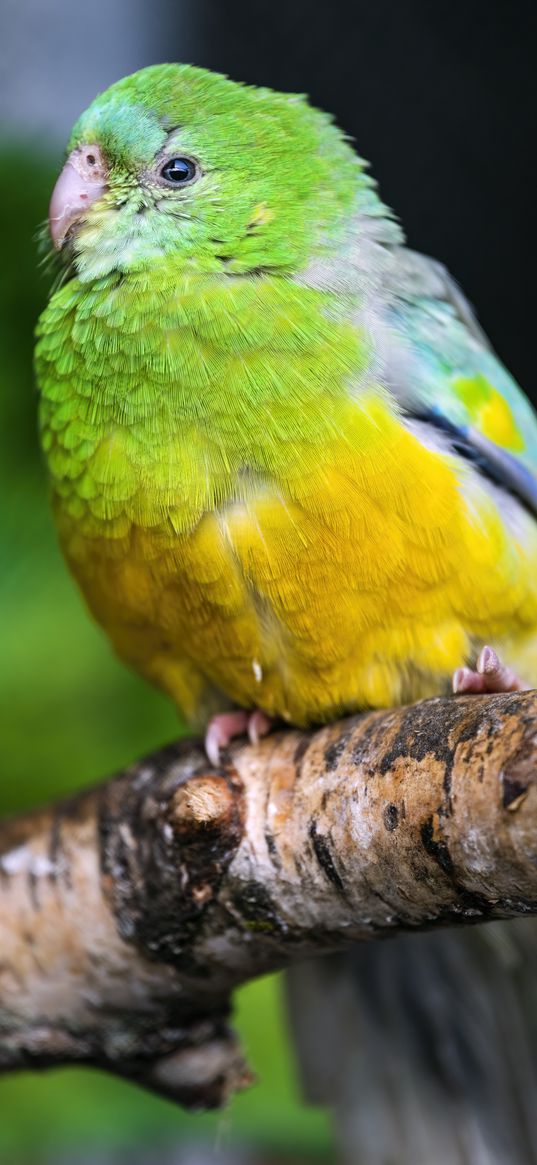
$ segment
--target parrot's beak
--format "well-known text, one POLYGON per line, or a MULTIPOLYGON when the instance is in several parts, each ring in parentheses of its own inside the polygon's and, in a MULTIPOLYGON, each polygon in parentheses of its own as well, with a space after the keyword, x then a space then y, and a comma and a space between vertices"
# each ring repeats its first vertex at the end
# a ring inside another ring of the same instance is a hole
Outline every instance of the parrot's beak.
POLYGON ((97 145, 84 145, 73 150, 67 160, 53 190, 49 210, 49 225, 51 237, 55 248, 60 251, 71 226, 85 216, 89 207, 106 192, 108 172, 101 150, 97 145))

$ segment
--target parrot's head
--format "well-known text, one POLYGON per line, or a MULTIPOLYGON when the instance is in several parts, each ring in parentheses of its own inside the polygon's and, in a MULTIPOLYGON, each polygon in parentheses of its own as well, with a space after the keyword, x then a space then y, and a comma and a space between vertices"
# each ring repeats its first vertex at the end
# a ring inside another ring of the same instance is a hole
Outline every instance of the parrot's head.
POLYGON ((50 202, 50 229, 54 246, 75 268, 82 279, 94 279, 115 271, 140 271, 158 261, 174 260, 209 271, 222 268, 228 273, 267 270, 284 272, 298 270, 344 229, 360 191, 369 203, 374 195, 363 164, 327 115, 311 107, 305 98, 236 83, 223 76, 190 66, 166 64, 146 68, 119 81, 96 99, 77 122, 68 145, 66 161, 50 202))

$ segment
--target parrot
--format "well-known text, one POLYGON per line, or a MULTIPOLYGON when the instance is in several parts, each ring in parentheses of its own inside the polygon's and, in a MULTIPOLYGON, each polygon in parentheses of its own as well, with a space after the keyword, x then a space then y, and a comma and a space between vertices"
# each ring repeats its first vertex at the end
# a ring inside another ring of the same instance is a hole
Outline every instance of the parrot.
POLYGON ((36 357, 41 432, 61 546, 91 610, 122 659, 170 696, 193 725, 207 724, 206 749, 214 762, 232 736, 247 730, 253 739, 268 731, 274 719, 302 726, 330 721, 358 709, 389 707, 449 690, 491 690, 537 680, 537 420, 531 406, 489 346, 460 290, 441 265, 406 248, 400 226, 380 200, 366 165, 330 118, 301 97, 242 84, 194 66, 166 64, 146 68, 113 84, 80 116, 50 204, 50 234, 61 263, 59 282, 39 321, 36 357), (480 652, 477 670, 467 665, 480 652))
MULTIPOLYGON (((304 97, 245 84, 196 66, 171 63, 150 66, 116 82, 90 104, 72 131, 50 206, 50 242, 59 271, 37 329, 36 356, 40 430, 60 544, 88 606, 123 661, 168 695, 191 725, 204 728, 207 755, 215 764, 232 738, 246 732, 254 742, 278 721, 305 728, 365 709, 389 707, 444 693, 510 691, 537 683, 537 418, 530 403, 496 355, 459 287, 441 264, 408 248, 396 217, 381 200, 369 168, 333 120, 304 97)), ((329 995, 329 972, 319 969, 315 1008, 329 995)), ((363 973, 368 992, 377 979, 369 956, 363 973)), ((428 1144, 423 1161, 444 1161, 428 1144)), ((440 977, 450 961, 435 956, 440 977)), ((422 1162, 416 1143, 408 1160, 422 1162)), ((369 1143, 367 1162, 378 1159, 369 1143)))

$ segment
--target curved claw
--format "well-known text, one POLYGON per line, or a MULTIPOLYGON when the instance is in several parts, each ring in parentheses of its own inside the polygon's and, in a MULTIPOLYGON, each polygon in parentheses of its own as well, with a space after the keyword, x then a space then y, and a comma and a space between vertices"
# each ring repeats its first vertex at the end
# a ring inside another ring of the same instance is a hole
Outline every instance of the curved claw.
POLYGON ((258 744, 261 738, 269 734, 274 723, 271 717, 270 717, 260 710, 256 710, 249 715, 247 728, 247 732, 250 743, 254 745, 258 744))

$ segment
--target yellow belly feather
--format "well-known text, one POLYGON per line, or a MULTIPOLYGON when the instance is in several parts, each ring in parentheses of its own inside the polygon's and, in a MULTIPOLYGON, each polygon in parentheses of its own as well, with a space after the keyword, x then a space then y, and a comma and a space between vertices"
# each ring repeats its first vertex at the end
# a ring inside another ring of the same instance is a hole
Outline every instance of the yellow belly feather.
POLYGON ((517 507, 516 526, 502 518, 492 492, 469 468, 466 472, 449 457, 425 449, 378 398, 367 403, 365 414, 350 401, 343 438, 334 436, 317 463, 297 464, 295 474, 272 488, 265 480, 201 519, 192 531, 179 536, 169 524, 145 527, 132 523, 123 538, 81 536, 79 526, 59 512, 65 550, 95 615, 102 622, 120 655, 171 695, 191 720, 200 718, 227 700, 261 708, 299 724, 321 720, 363 706, 385 706, 439 692, 464 659, 473 657, 477 645, 487 638, 502 646, 513 665, 521 658, 529 679, 537 679, 537 653, 527 645, 537 623, 537 535, 534 523, 517 507))

